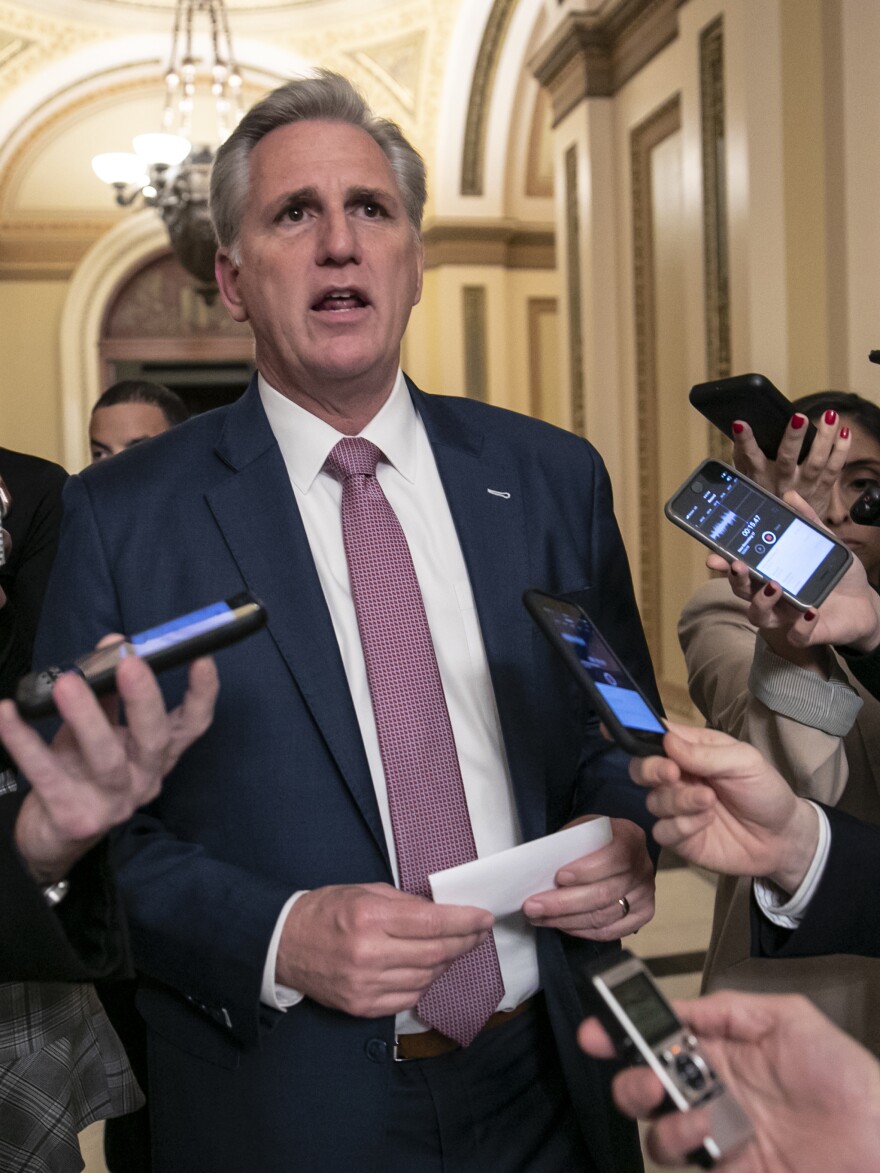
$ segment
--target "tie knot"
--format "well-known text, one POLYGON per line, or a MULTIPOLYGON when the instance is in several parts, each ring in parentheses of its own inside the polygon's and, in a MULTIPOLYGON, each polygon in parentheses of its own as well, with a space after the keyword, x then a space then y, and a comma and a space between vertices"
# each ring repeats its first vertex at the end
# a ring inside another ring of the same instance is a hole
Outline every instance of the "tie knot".
POLYGON ((376 468, 383 455, 380 449, 369 440, 359 437, 347 437, 338 442, 327 457, 324 468, 340 481, 356 475, 375 476, 376 468))

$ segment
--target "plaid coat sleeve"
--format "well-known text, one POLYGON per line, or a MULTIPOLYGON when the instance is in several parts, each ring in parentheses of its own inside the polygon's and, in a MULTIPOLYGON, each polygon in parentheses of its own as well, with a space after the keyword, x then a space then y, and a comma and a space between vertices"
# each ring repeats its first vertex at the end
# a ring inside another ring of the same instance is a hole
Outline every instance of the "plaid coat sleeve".
POLYGON ((78 1173, 83 1167, 77 1133, 96 1119, 125 1114, 140 1106, 143 1099, 120 1042, 114 1032, 92 985, 85 983, 12 982, 0 984, 0 1170, 26 1170, 30 1173, 78 1173))

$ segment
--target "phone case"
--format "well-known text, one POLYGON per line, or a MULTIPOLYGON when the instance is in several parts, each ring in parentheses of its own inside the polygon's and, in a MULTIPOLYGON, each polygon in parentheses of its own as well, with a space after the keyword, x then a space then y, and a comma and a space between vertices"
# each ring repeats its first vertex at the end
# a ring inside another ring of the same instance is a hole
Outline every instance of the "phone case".
MULTIPOLYGON (((41 671, 32 672, 20 679, 16 687, 15 701, 20 712, 30 720, 50 715, 55 711, 52 692, 55 681, 66 671, 78 671, 98 696, 114 690, 116 670, 123 657, 120 653, 127 641, 121 641, 84 655, 71 664, 50 667, 41 671)), ((201 632, 142 657, 156 673, 211 653, 238 641, 263 626, 268 618, 265 608, 256 598, 244 593, 224 601, 234 611, 242 610, 226 624, 201 632)))
MULTIPOLYGON (((839 564, 829 563, 826 577, 810 598, 790 592, 783 587, 783 594, 788 601, 801 610, 820 606, 841 579, 852 562, 853 555, 849 549, 825 530, 808 521, 745 475, 719 461, 707 460, 699 465, 671 496, 664 506, 664 513, 667 519, 730 562, 736 559, 746 561, 688 521, 676 508, 676 504, 685 493, 703 479, 707 480, 706 471, 711 468, 726 471, 786 515, 801 522, 827 539, 838 551, 839 564)), ((761 582, 778 581, 749 564, 750 573, 761 582)))
POLYGON ((566 599, 531 588, 524 593, 523 602, 542 633, 566 665, 613 738, 625 751, 634 756, 663 755, 662 735, 624 725, 606 701, 578 660, 561 638, 557 630, 542 609, 545 604, 559 604, 587 622, 618 666, 617 673, 647 707, 652 717, 662 726, 662 718, 623 665, 620 659, 582 608, 566 599))
MULTIPOLYGON (((750 424, 759 448, 770 459, 775 459, 779 445, 794 411, 791 402, 764 376, 756 372, 698 384, 692 387, 689 396, 689 402, 730 439, 733 435, 732 426, 734 421, 743 420, 750 424)), ((798 463, 802 462, 809 452, 816 433, 816 427, 808 421, 798 463)))

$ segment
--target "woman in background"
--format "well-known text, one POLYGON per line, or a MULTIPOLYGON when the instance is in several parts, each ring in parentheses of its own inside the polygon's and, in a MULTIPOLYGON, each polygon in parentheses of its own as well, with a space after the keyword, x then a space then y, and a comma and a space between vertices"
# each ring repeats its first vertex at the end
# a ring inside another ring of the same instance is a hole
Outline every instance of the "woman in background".
MULTIPOLYGON (((709 725, 755 745, 802 795, 835 806, 880 825, 880 702, 861 688, 832 647, 795 648, 771 629, 759 633, 746 619, 746 604, 735 597, 725 579, 714 579, 697 589, 682 613, 678 633, 687 662, 690 695, 709 725)), ((848 515, 853 502, 872 484, 880 484, 880 408, 857 395, 830 391, 799 398, 775 462, 767 459, 756 446, 747 420, 734 425, 734 464, 776 495, 795 488, 812 506, 832 531, 862 561, 872 585, 880 588, 880 528, 855 524, 848 515), (797 464, 807 418, 818 427, 809 457, 797 464)), ((880 961, 833 957, 804 960, 763 960, 750 958, 749 882, 723 876, 718 883, 712 931, 703 978, 704 991, 726 988, 806 994, 837 1023, 880 1055, 880 1021, 871 1026, 871 1006, 880 994, 880 961)))

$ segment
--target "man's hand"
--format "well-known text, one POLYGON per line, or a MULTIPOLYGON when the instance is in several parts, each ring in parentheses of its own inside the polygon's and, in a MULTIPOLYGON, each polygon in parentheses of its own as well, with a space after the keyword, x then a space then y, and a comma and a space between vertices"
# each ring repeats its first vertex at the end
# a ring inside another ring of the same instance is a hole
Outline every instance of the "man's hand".
MULTIPOLYGON (((577 937, 600 941, 610 941, 635 932, 652 918, 654 911, 654 870, 647 850, 644 831, 628 819, 612 819, 613 841, 598 851, 566 864, 555 877, 558 888, 532 896, 523 904, 523 912, 535 926, 555 928, 577 937), (625 897, 629 910, 622 903, 625 897)), ((587 821, 588 817, 572 821, 570 826, 587 821)))
POLYGON ((276 965, 276 982, 295 989, 322 1004, 359 1017, 382 1017, 413 1008, 425 990, 460 956, 479 945, 491 929, 494 917, 484 909, 450 905, 437 905, 422 897, 400 891, 388 884, 326 886, 303 894, 291 908, 283 927, 276 965))
POLYGON ((0 738, 32 787, 23 801, 15 829, 15 844, 35 880, 44 884, 56 881, 112 827, 128 819, 137 808, 157 796, 163 779, 184 752, 211 724, 219 683, 213 660, 201 658, 190 666, 188 689, 181 705, 168 713, 153 672, 140 659, 124 659, 117 670, 117 696, 99 700, 81 677, 68 673, 58 679, 52 694, 64 724, 48 746, 31 726, 22 721, 12 701, 0 702, 0 738), (119 725, 120 704, 124 708, 127 725, 119 725))
MULTIPOLYGON (((756 1139, 738 1156, 715 1167, 739 1173, 804 1173, 808 1170, 835 1170, 856 1173, 875 1168, 880 1150, 880 1068, 876 1059, 823 1016, 810 1002, 799 996, 762 996, 723 992, 674 1006, 681 1017, 697 1034, 714 1068, 751 1121, 756 1139)), ((654 1121, 648 1130, 648 1150, 660 1165, 682 1165, 707 1133, 708 1111, 698 1109, 685 1113, 673 1112, 654 1121)), ((614 1100, 624 1114, 647 1120, 663 1099, 661 1084, 647 1067, 625 1069, 613 1079, 614 1100)), ((615 1049, 595 1017, 583 1022, 577 1037, 585 1052, 599 1058, 612 1058, 615 1049)))
POLYGON ((820 516, 824 516, 829 505, 831 490, 845 464, 851 442, 850 428, 842 428, 836 412, 828 411, 816 422, 817 432, 807 458, 799 465, 798 460, 809 423, 804 413, 795 413, 789 422, 779 446, 775 460, 768 459, 757 445, 748 421, 739 421, 734 426, 733 447, 733 461, 736 468, 779 498, 789 491, 796 491, 820 516))
MULTIPOLYGON (((870 652, 880 644, 880 595, 869 585, 864 567, 859 559, 855 558, 840 581, 819 609, 800 611, 783 598, 781 588, 776 584, 764 584, 752 578, 745 563, 737 560, 730 564, 719 555, 711 554, 705 564, 712 570, 726 572, 734 594, 749 603, 748 620, 761 631, 772 630, 782 634, 795 647, 834 644, 847 646, 861 652, 870 652)), ((807 519, 821 526, 819 517, 798 494, 793 492, 784 494, 786 503, 807 519)))
POLYGON ((663 742, 667 757, 632 758, 629 773, 637 784, 653 788, 647 799, 647 809, 659 819, 652 831, 657 842, 672 849, 689 862, 725 874, 767 877, 791 894, 797 889, 810 865, 818 843, 818 819, 813 806, 796 796, 782 776, 766 762, 757 749, 715 730, 671 724, 663 742))

